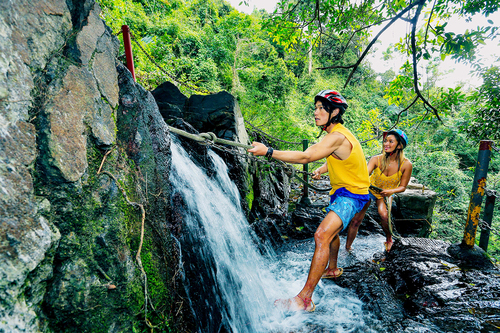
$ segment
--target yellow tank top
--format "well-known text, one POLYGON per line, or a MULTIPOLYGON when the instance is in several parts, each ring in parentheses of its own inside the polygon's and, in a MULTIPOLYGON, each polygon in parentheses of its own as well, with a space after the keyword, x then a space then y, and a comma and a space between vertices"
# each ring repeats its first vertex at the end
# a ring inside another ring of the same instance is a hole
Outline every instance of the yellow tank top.
MULTIPOLYGON (((370 184, 383 189, 393 189, 399 186, 401 180, 402 174, 401 168, 394 174, 390 176, 387 176, 381 172, 380 168, 377 166, 372 173, 370 177, 370 184)), ((377 199, 382 199, 382 196, 377 191, 369 190, 377 199)))
POLYGON ((330 133, 333 132, 338 132, 345 136, 347 140, 351 143, 352 147, 351 153, 347 159, 343 160, 336 159, 331 155, 327 157, 327 163, 329 176, 332 189, 330 192, 330 196, 338 189, 344 187, 350 192, 354 194, 368 194, 369 178, 366 160, 360 144, 359 142, 350 131, 341 124, 336 124, 330 133))

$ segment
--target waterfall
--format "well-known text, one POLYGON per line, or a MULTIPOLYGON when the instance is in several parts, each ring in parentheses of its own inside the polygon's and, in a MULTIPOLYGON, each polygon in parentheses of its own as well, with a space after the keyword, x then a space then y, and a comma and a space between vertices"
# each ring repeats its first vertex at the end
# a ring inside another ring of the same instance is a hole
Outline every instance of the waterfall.
POLYGON ((376 321, 362 309, 362 302, 350 291, 339 287, 330 281, 320 281, 313 296, 317 309, 315 313, 285 312, 273 306, 274 299, 293 297, 300 291, 306 279, 314 247, 313 240, 291 243, 279 253, 261 244, 250 228, 240 205, 240 197, 236 185, 230 180, 225 163, 218 155, 209 150, 206 158, 212 167, 205 169, 196 165, 174 137, 172 141, 172 170, 170 176, 174 195, 181 195, 183 207, 174 207, 183 217, 183 227, 181 241, 187 290, 200 332, 316 332, 319 328, 323 332, 375 332, 376 321))

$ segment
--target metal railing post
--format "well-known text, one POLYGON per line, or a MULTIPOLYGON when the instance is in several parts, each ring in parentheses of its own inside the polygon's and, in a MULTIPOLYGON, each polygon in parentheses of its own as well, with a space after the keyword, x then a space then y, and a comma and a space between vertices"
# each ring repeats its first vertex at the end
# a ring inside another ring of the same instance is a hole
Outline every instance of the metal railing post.
MULTIPOLYGON (((309 197, 309 188, 308 186, 304 184, 303 187, 303 192, 302 197, 300 200, 300 204, 307 206, 311 205, 312 203, 309 197)), ((307 185, 309 182, 309 178, 308 174, 309 166, 308 164, 303 164, 303 169, 304 173, 303 176, 303 180, 307 185)), ((305 151, 308 147, 309 142, 307 139, 303 140, 302 139, 303 151, 305 151)))
POLYGON ((134 66, 133 56, 130 37, 130 30, 128 26, 129 25, 122 25, 122 31, 124 47, 126 58, 126 65, 129 70, 131 73, 134 80, 135 83, 136 81, 134 66))
POLYGON ((496 192, 494 191, 486 190, 486 197, 483 218, 483 220, 486 225, 481 230, 479 245, 484 251, 487 251, 488 245, 489 244, 490 230, 492 223, 494 208, 496 196, 496 192))
POLYGON ((486 186, 486 179, 491 153, 492 145, 493 141, 485 140, 481 140, 480 143, 477 164, 472 189, 471 197, 469 206, 462 245, 469 248, 473 248, 475 243, 476 233, 479 222, 479 217, 481 209, 482 198, 483 198, 486 186))
MULTIPOLYGON (((308 182, 308 178, 309 166, 308 164, 304 164, 303 167, 304 174, 303 175, 303 179, 307 184, 308 182)), ((309 196, 309 187, 304 185, 303 190, 303 198, 308 198, 309 196)), ((305 151, 308 147, 308 141, 309 140, 305 139, 303 141, 302 139, 303 151, 305 151)))

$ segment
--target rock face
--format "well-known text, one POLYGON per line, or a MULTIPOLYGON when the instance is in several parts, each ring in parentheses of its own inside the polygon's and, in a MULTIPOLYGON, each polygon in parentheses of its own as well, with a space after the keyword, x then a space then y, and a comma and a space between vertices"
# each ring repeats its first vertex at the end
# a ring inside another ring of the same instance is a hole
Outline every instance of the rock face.
POLYGON ((477 247, 471 250, 460 249, 460 245, 452 245, 443 241, 420 238, 404 238, 396 241, 390 253, 385 255, 381 254, 371 262, 353 262, 345 270, 343 277, 336 280, 339 285, 354 290, 366 304, 366 308, 378 316, 387 331, 404 332, 496 332, 499 320, 500 306, 497 301, 500 290, 500 283, 498 279, 499 269, 492 264, 481 249, 477 247), (464 258, 475 256, 475 261, 469 261, 464 258))
POLYGON ((34 167, 37 156, 37 130, 32 119, 37 115, 35 110, 36 102, 34 95, 37 83, 32 71, 40 70, 46 66, 53 51, 62 47, 71 26, 71 16, 64 1, 17 1, 0 3, 0 55, 0 167, 0 203, 2 210, 0 217, 0 298, 0 330, 8 332, 23 331, 29 332, 38 330, 39 322, 36 312, 43 298, 44 283, 52 274, 50 254, 61 235, 48 215, 51 204, 46 198, 36 196, 35 189, 34 167), (31 42, 40 39, 39 43, 31 42))
POLYGON ((408 237, 412 236, 423 237, 428 237, 432 230, 432 217, 433 211, 437 198, 437 193, 426 188, 419 183, 418 185, 413 177, 405 192, 395 195, 394 202, 394 207, 392 212, 394 227, 401 236, 408 237))
MULTIPOLYGON (((188 122, 194 131, 189 130, 190 133, 200 133, 213 132, 218 138, 238 142, 246 145, 250 144, 241 112, 235 97, 226 92, 222 92, 211 95, 193 95, 189 98, 183 95, 176 86, 169 82, 166 82, 156 88, 152 93, 166 122, 172 126, 182 129, 182 122, 188 122)), ((289 181, 288 176, 279 168, 272 168, 265 164, 253 162, 244 157, 249 154, 242 148, 226 145, 218 145, 214 149, 225 161, 228 166, 230 177, 237 184, 241 197, 247 199, 242 201, 243 207, 252 222, 256 218, 264 218, 270 214, 278 215, 283 218, 286 214, 288 209, 289 181)), ((198 150, 195 146, 190 145, 190 149, 198 150)))
POLYGON ((100 7, 93 1, 43 1, 0 2, 0 147, 0 203, 2 212, 0 219, 0 332, 93 331, 131 332, 145 328, 145 307, 149 304, 147 320, 161 329, 168 326, 173 329, 190 316, 190 312, 172 310, 181 300, 182 288, 176 292, 177 251, 169 237, 167 218, 170 207, 170 191, 168 181, 170 165, 170 136, 152 95, 134 83, 128 70, 116 61, 119 43, 100 18, 100 7), (144 274, 148 276, 147 303, 145 299, 144 274))

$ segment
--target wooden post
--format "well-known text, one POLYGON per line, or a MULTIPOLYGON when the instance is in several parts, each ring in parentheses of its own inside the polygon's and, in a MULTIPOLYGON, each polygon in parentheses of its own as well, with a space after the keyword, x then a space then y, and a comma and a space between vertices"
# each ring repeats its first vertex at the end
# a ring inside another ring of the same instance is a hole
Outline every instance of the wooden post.
POLYGON ((472 189, 471 197, 468 211, 467 218, 462 245, 468 248, 473 248, 474 246, 481 208, 482 199, 485 193, 487 172, 491 155, 492 145, 493 141, 483 140, 480 143, 477 164, 472 189))

